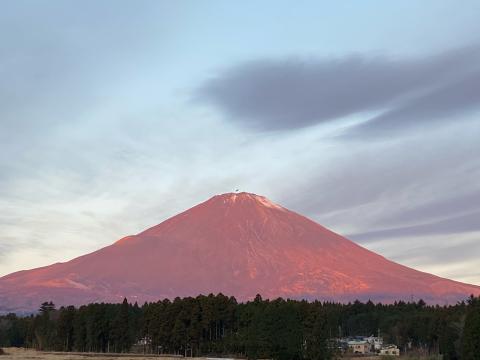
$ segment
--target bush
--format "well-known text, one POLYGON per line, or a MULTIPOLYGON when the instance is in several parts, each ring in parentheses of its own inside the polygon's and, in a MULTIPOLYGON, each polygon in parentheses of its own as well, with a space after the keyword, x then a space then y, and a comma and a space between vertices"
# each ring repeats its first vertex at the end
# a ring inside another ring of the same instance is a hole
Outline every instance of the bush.
POLYGON ((0 348, 0 357, 2 355, 6 355, 6 354, 2 348, 0 348))

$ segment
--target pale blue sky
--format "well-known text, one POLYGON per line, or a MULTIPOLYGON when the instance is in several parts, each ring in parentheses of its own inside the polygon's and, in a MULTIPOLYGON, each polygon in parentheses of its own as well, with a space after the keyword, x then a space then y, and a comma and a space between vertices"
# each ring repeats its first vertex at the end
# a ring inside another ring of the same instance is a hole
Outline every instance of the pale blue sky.
POLYGON ((239 189, 261 194, 311 218, 373 250, 409 266, 459 280, 480 284, 480 225, 476 220, 480 212, 480 133, 478 92, 480 88, 480 3, 476 1, 431 1, 384 2, 250 1, 14 1, 2 4, 0 19, 0 275, 69 259, 109 244, 126 235, 136 233, 218 193, 239 189))

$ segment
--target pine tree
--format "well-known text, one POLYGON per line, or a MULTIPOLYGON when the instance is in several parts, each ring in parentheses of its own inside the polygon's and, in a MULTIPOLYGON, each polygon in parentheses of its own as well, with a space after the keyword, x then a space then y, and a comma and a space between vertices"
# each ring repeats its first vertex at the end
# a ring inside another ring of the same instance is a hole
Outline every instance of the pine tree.
POLYGON ((56 314, 55 305, 51 302, 43 302, 39 310, 39 316, 36 317, 34 326, 35 328, 35 338, 38 350, 47 350, 52 349, 56 338, 56 331, 54 319, 55 312, 56 314))

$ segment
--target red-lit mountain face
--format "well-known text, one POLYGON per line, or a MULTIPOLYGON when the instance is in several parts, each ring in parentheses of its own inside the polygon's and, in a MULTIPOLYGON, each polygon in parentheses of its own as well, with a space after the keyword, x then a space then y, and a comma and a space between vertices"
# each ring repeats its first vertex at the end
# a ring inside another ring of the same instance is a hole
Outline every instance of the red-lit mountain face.
POLYGON ((431 303, 453 303, 472 294, 480 295, 480 287, 449 280, 411 269, 388 260, 332 232, 307 218, 273 203, 264 197, 245 193, 216 196, 137 235, 125 237, 112 245, 69 261, 31 270, 17 272, 0 278, 0 306, 2 311, 28 311, 37 309, 41 301, 52 300, 56 305, 81 304, 92 302, 117 302, 126 297, 131 301, 146 301, 221 292, 241 300, 251 299, 258 293, 267 298, 284 297, 344 301, 356 299, 391 302, 402 299, 421 298, 431 303))

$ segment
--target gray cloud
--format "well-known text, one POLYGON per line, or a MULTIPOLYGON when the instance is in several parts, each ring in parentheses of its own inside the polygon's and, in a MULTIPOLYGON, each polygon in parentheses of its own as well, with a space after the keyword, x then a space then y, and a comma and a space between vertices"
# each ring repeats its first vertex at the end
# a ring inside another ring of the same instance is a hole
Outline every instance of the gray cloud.
POLYGON ((442 198, 422 204, 413 204, 409 207, 397 213, 388 215, 378 219, 378 224, 418 223, 420 221, 441 220, 447 219, 454 214, 461 215, 470 213, 475 211, 480 210, 480 190, 476 190, 465 194, 459 194, 455 196, 446 198, 442 198))
POLYGON ((12 244, 4 242, 5 241, 0 241, 0 263, 2 262, 5 257, 9 255, 11 250, 15 247, 12 246, 12 244))
POLYGON ((414 126, 447 120, 450 121, 459 121, 456 115, 466 115, 480 107, 480 71, 477 71, 464 76, 464 77, 438 89, 432 91, 427 94, 411 99, 404 104, 387 111, 376 117, 364 123, 357 126, 351 131, 346 136, 383 135, 391 134, 399 130, 407 130, 414 126))
POLYGON ((480 242, 476 239, 463 240, 461 243, 452 237, 450 244, 435 244, 433 243, 423 244, 419 246, 405 247, 404 253, 396 255, 396 260, 406 262, 416 261, 423 264, 433 265, 441 263, 441 261, 456 262, 460 263, 467 260, 478 260, 478 255, 480 252, 480 242), (432 251, 432 247, 436 248, 434 252, 432 251))
MULTIPOLYGON (((478 140, 479 124, 471 123, 462 128, 433 130, 427 139, 421 132, 415 137, 397 142, 377 143, 366 145, 352 144, 346 148, 345 143, 339 143, 337 147, 332 147, 328 153, 322 152, 329 160, 325 163, 310 162, 303 166, 305 176, 300 176, 287 184, 293 184, 291 189, 283 192, 281 196, 288 205, 302 213, 313 215, 321 221, 325 221, 331 214, 336 217, 346 211, 340 218, 348 218, 350 222, 355 222, 359 215, 347 212, 365 206, 372 206, 377 208, 362 212, 361 217, 369 216, 370 220, 365 219, 364 226, 376 228, 402 226, 421 221, 426 222, 433 221, 477 210, 479 206, 474 200, 478 191, 478 180, 480 176, 480 160, 477 155, 480 151, 480 144, 478 140)), ((313 154, 316 149, 310 148, 313 154)))
MULTIPOLYGON (((32 250, 37 251, 38 254, 44 254, 49 252, 53 250, 53 248, 47 244, 43 243, 37 239, 32 237, 21 239, 15 236, 6 235, 3 233, 0 239, 0 264, 2 264, 8 260, 14 253, 20 252, 24 250, 32 250)), ((3 232, 5 228, 3 225, 0 220, 0 228, 3 232)))
POLYGON ((349 238, 364 243, 380 239, 395 238, 407 236, 437 235, 440 234, 453 234, 458 233, 480 231, 480 210, 472 213, 464 215, 451 217, 447 219, 424 224, 379 230, 357 234, 353 234, 349 235, 349 238))
POLYGON ((401 60, 384 57, 371 57, 356 55, 338 59, 308 60, 295 59, 254 61, 227 69, 201 86, 195 93, 195 100, 215 106, 237 123, 262 130, 280 130, 300 128, 332 120, 353 114, 371 111, 383 111, 362 129, 370 131, 380 125, 387 130, 394 121, 396 127, 409 123, 422 121, 431 117, 442 118, 460 110, 479 105, 480 101, 475 95, 478 90, 478 73, 470 74, 480 67, 480 47, 465 47, 425 58, 401 60))

